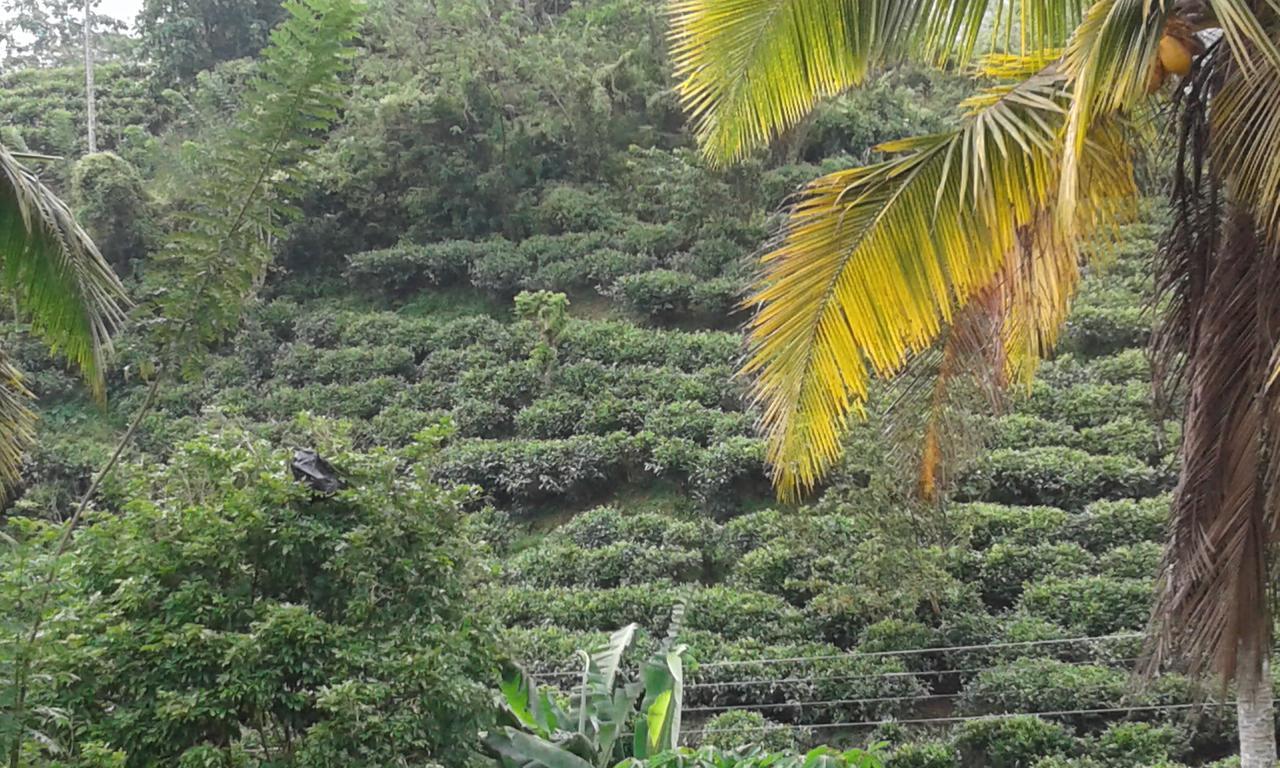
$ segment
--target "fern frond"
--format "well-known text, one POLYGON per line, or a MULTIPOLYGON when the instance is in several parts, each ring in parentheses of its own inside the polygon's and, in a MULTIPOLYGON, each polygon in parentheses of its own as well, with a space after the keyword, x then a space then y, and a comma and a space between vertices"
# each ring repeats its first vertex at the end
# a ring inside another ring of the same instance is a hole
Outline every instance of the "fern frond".
POLYGON ((299 211, 289 200, 306 174, 305 158, 337 116, 346 90, 343 78, 355 53, 353 41, 361 18, 362 4, 348 0, 291 0, 284 5, 290 15, 274 30, 234 120, 211 139, 192 172, 201 180, 184 202, 183 228, 172 234, 155 260, 150 274, 165 283, 157 301, 146 309, 157 317, 155 341, 164 363, 197 375, 203 348, 223 338, 237 326, 245 300, 260 286, 270 257, 270 242, 299 211))

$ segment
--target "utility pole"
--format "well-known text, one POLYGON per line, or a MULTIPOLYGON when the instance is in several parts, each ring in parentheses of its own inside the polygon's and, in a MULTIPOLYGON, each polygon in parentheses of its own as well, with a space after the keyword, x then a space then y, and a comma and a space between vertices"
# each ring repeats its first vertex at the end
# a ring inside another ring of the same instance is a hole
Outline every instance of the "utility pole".
POLYGON ((96 112, 94 78, 94 64, 92 42, 92 14, 91 10, 92 0, 84 0, 83 40, 86 92, 87 136, 87 148, 89 153, 97 153, 96 130, 96 112))

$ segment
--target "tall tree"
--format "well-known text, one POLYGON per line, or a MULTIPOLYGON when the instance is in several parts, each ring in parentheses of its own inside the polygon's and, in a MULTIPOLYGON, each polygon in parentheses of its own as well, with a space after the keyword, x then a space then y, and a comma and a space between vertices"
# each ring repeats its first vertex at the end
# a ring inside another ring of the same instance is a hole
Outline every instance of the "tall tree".
POLYGON ((145 0, 138 22, 144 52, 155 64, 158 76, 170 82, 184 82, 220 62, 256 55, 268 42, 271 29, 285 17, 284 5, 278 0, 145 0))
POLYGON ((951 132, 892 142, 885 161, 820 177, 805 188, 767 254, 749 303, 756 306, 744 371, 752 377, 778 492, 788 498, 812 488, 840 456, 844 427, 866 402, 870 375, 893 375, 939 341, 949 357, 983 358, 1001 384, 1026 382, 1054 340, 1075 289, 1086 243, 1130 214, 1137 193, 1130 156, 1142 140, 1133 127, 1157 94, 1174 99, 1179 120, 1172 232, 1157 270, 1169 307, 1159 336, 1164 372, 1188 388, 1181 472, 1153 627, 1153 664, 1179 657, 1194 671, 1236 680, 1244 768, 1273 767, 1276 759, 1268 662, 1272 627, 1269 569, 1280 518, 1275 479, 1280 469, 1275 381, 1280 271, 1280 15, 1263 0, 1108 0, 1023 3, 1010 0, 736 0, 674 0, 671 32, 681 94, 707 155, 720 163, 738 160, 798 124, 819 100, 858 85, 879 68, 908 58, 936 64, 969 60, 988 20, 994 20, 1001 53, 984 59, 985 74, 997 82, 966 103, 964 120, 951 132))
POLYGON ((0 0, 0 67, 11 69, 27 67, 74 66, 82 57, 86 31, 83 24, 87 14, 92 27, 102 33, 119 37, 125 28, 123 22, 110 16, 96 12, 102 0, 86 0, 82 3, 75 0, 0 0))

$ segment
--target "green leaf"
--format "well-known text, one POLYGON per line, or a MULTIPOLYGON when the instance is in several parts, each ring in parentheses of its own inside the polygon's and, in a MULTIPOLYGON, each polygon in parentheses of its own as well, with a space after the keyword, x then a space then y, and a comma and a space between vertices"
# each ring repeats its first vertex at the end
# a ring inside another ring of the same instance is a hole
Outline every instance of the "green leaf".
POLYGON ((541 738, 507 727, 502 735, 491 734, 486 743, 500 754, 512 758, 526 767, 557 768, 595 768, 592 764, 555 744, 541 738))

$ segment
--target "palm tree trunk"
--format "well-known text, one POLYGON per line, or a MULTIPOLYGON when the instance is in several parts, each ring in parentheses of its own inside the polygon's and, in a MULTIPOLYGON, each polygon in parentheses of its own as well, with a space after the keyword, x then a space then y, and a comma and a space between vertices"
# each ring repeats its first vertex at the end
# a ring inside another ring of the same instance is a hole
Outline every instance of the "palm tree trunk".
POLYGON ((1241 768, 1275 768, 1277 760, 1275 725, 1272 700, 1273 693, 1266 645, 1244 642, 1240 647, 1236 676, 1237 690, 1237 710, 1241 763, 1241 768))

